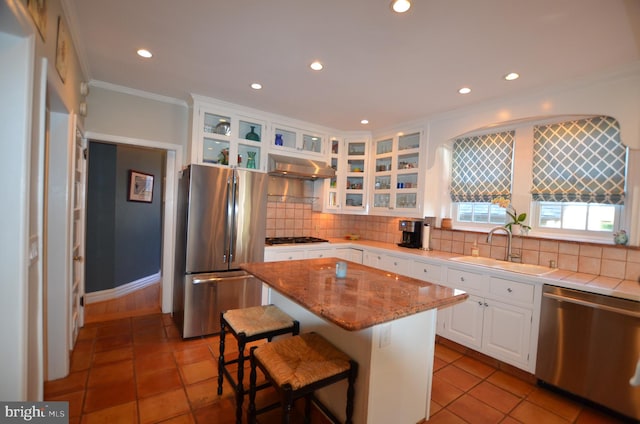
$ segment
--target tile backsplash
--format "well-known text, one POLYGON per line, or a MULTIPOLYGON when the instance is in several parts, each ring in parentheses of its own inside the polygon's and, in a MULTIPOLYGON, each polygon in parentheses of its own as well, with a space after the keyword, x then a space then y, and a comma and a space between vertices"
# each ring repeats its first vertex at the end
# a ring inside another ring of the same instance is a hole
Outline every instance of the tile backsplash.
MULTIPOLYGON (((513 236, 512 252, 520 255, 522 263, 550 266, 552 262, 560 269, 575 272, 598 275, 619 280, 627 279, 637 281, 640 277, 640 248, 536 238, 532 236, 513 236)), ((365 215, 344 215, 313 212, 311 204, 269 202, 267 209, 266 237, 303 236, 311 236, 325 238, 341 238, 349 234, 358 234, 361 239, 391 243, 401 242, 401 233, 398 229, 398 221, 403 218, 365 215)), ((433 229, 431 233, 433 249, 463 255, 470 255, 472 246, 476 243, 481 256, 503 259, 506 251, 506 236, 496 233, 490 246, 486 241, 486 233, 468 231, 433 229)))

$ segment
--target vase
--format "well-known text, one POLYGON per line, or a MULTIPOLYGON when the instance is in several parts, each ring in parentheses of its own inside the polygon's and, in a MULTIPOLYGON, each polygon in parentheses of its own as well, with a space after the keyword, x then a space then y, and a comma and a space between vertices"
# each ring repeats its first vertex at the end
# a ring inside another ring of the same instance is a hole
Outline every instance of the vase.
POLYGON ((521 225, 517 224, 513 224, 512 226, 511 224, 511 231, 512 235, 517 236, 522 235, 522 229, 521 225))
POLYGON ((255 132, 255 126, 250 126, 251 130, 245 135, 245 139, 247 140, 256 141, 260 141, 260 135, 255 132))
POLYGON ((247 168, 251 169, 255 169, 256 167, 255 159, 256 153, 257 152, 247 152, 248 157, 247 162, 247 168))
POLYGON ((275 145, 278 146, 283 146, 283 135, 281 134, 275 134, 275 145))

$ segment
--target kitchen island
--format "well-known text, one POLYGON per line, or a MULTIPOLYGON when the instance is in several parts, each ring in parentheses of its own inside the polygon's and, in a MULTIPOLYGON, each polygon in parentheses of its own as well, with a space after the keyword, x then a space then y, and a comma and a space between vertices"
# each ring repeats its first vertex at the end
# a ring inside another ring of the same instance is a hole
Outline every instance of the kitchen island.
MULTIPOLYGON (((302 332, 317 331, 359 363, 359 373, 356 383, 354 422, 359 424, 416 423, 428 418, 429 413, 435 337, 436 310, 464 301, 468 296, 465 292, 380 270, 349 261, 346 278, 336 278, 335 268, 338 258, 323 258, 274 262, 241 264, 242 268, 270 286, 270 303, 275 304, 300 322, 302 332)), ((318 395, 339 418, 344 419, 346 383, 340 383, 320 391, 318 395)))

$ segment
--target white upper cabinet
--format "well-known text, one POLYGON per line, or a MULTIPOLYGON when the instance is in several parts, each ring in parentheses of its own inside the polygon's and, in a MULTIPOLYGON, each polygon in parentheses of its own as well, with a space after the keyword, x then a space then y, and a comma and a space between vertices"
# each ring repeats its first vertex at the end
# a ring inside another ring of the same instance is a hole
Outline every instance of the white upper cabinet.
POLYGON ((268 131, 267 124, 264 120, 242 115, 233 111, 220 109, 202 102, 194 101, 193 110, 189 159, 190 163, 206 164, 214 166, 243 168, 266 172, 266 153, 263 139, 268 131))
POLYGON ((423 130, 414 130, 376 139, 373 143, 371 170, 372 176, 370 210, 376 214, 411 216, 420 217, 422 212, 422 200, 424 188, 423 130))
POLYGON ((271 153, 286 154, 303 157, 312 157, 317 160, 325 157, 327 136, 311 129, 301 129, 274 122, 272 136, 269 142, 269 149, 271 153))
POLYGON ((324 211, 354 214, 362 214, 367 212, 368 188, 368 175, 369 147, 370 141, 366 137, 341 140, 342 139, 333 136, 330 140, 330 152, 329 156, 330 164, 336 171, 336 176, 325 181, 324 211))

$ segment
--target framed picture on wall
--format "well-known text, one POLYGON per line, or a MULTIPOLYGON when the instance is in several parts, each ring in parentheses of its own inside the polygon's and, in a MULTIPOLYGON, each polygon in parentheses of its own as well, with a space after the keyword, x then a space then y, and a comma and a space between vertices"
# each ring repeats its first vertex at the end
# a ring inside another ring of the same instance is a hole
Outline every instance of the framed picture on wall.
POLYGON ((62 16, 58 16, 58 27, 56 49, 56 53, 55 66, 64 84, 66 78, 71 45, 70 37, 62 16))
POLYGON ((47 5, 46 0, 28 0, 27 5, 29 12, 32 17, 40 35, 44 43, 45 38, 47 23, 47 5))
POLYGON ((129 170, 129 183, 128 200, 130 201, 152 203, 153 193, 154 176, 153 175, 133 170, 129 170))

